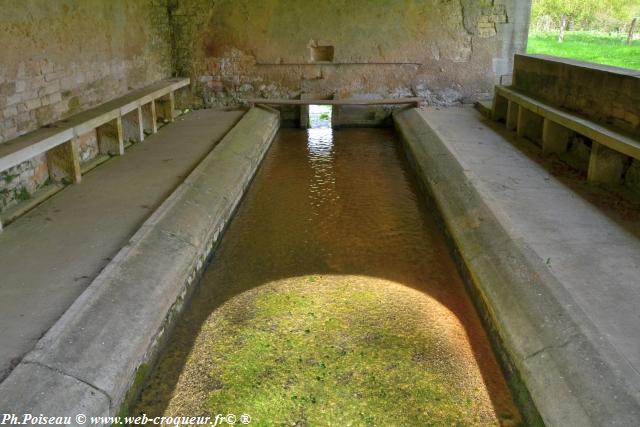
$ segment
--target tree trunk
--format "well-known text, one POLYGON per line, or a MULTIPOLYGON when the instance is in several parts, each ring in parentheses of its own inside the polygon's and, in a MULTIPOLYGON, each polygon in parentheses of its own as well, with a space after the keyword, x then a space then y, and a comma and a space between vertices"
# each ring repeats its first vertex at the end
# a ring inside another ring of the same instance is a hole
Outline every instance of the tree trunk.
POLYGON ((627 41, 627 45, 631 45, 633 41, 635 31, 636 31, 637 26, 638 22, 638 18, 636 16, 631 22, 628 35, 627 41))
POLYGON ((558 39, 559 44, 560 43, 562 43, 564 39, 565 30, 567 25, 567 21, 568 21, 567 15, 563 15, 561 21, 560 31, 558 39))

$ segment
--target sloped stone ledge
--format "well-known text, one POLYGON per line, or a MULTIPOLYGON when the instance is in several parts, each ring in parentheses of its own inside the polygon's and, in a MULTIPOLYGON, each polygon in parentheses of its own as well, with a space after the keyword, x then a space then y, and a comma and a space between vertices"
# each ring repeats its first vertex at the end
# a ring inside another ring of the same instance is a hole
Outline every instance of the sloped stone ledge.
POLYGON ((498 351, 516 381, 515 394, 524 406, 525 416, 531 424, 562 426, 636 425, 640 415, 640 405, 638 376, 619 352, 602 336, 561 283, 527 243, 527 238, 504 226, 497 213, 495 203, 480 190, 480 184, 469 170, 465 170, 438 132, 432 129, 416 109, 407 109, 394 114, 394 121, 413 167, 437 208, 445 229, 453 245, 471 291, 498 346, 498 351), (523 384, 526 390, 517 389, 523 384))
POLYGON ((76 415, 97 416, 116 415, 124 404, 136 393, 143 377, 167 338, 175 320, 252 179, 279 128, 280 118, 277 112, 264 108, 252 108, 143 225, 36 346, 0 385, 0 413, 43 414, 47 416, 71 416, 73 421, 76 415))

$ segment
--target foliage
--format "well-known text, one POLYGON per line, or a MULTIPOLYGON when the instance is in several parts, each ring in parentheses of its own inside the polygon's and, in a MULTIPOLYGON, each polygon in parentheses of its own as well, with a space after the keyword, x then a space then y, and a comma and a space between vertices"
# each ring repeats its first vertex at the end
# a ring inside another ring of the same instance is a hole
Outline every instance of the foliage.
POLYGON ((632 18, 640 15, 640 2, 636 0, 532 0, 532 28, 535 32, 558 30, 562 16, 566 14, 569 18, 570 29, 579 30, 617 31, 622 32, 627 31, 632 18))
POLYGON ((625 43, 627 37, 622 34, 610 34, 598 32, 587 32, 574 31, 567 32, 563 43, 557 43, 557 33, 532 33, 529 38, 528 45, 528 53, 543 54, 577 59, 591 62, 635 69, 640 69, 640 42, 636 41, 630 46, 625 43))

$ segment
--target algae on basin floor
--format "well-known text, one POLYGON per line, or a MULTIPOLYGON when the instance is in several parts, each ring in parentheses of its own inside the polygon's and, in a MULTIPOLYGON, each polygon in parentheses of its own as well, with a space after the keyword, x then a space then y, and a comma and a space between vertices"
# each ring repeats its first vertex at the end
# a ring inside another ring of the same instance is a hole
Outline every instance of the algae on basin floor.
POLYGON ((250 414, 253 425, 518 425, 521 421, 484 333, 435 223, 419 198, 390 131, 355 129, 335 131, 326 128, 303 131, 284 130, 268 155, 191 304, 176 329, 170 345, 143 394, 135 412, 155 415, 250 414))

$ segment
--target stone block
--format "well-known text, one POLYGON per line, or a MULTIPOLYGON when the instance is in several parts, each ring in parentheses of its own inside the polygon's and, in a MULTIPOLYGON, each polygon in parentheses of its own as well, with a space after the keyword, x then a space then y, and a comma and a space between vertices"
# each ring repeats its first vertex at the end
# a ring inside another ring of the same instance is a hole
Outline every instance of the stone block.
POLYGON ((15 95, 8 96, 6 99, 6 104, 4 105, 9 106, 14 105, 20 103, 23 99, 21 95, 22 94, 13 94, 15 95))
POLYGON ((120 117, 119 117, 101 126, 96 129, 99 147, 101 154, 118 155, 124 155, 124 139, 122 121, 120 117))
POLYGON ((59 80, 55 80, 46 84, 45 86, 41 87, 38 91, 38 96, 43 97, 60 91, 60 84, 59 80))
POLYGON ((47 152, 47 163, 50 177, 56 181, 68 181, 72 183, 79 183, 81 180, 81 175, 79 157, 77 146, 73 141, 69 141, 52 149, 47 152))
POLYGON ((144 141, 144 133, 142 125, 142 116, 140 108, 137 108, 122 117, 123 131, 123 135, 124 141, 138 143, 144 141))
POLYGON ((504 120, 506 121, 508 110, 508 106, 509 102, 508 99, 496 93, 493 98, 492 113, 492 119, 497 121, 504 120))
POLYGON ((629 163, 629 158, 626 156, 608 148, 605 146, 593 141, 592 146, 587 178, 591 182, 596 182, 616 185, 621 183, 626 168, 629 163))
POLYGON ((541 145, 542 136, 543 118, 532 111, 522 106, 520 106, 518 110, 517 135, 528 139, 539 145, 541 145))
POLYGON ((54 72, 46 73, 44 77, 46 82, 50 82, 52 81, 61 79, 65 75, 64 71, 56 71, 54 72))
POLYGON ((518 126, 518 122, 520 107, 516 102, 509 100, 508 105, 506 119, 506 125, 507 129, 512 130, 516 130, 518 126))
POLYGON ((154 134, 157 133, 157 118, 155 105, 154 101, 146 104, 141 107, 143 128, 143 131, 150 134, 154 134))
POLYGON ((15 91, 16 93, 20 93, 25 91, 27 86, 26 81, 22 80, 19 80, 15 82, 15 91))
POLYGON ((18 114, 18 110, 16 105, 12 105, 2 110, 3 118, 6 119, 16 116, 18 114))
POLYGON ((48 417, 69 417, 69 423, 60 423, 75 426, 85 424, 78 424, 75 416, 81 414, 91 414, 95 416, 109 416, 109 397, 100 391, 83 382, 47 367, 36 364, 20 364, 0 386, 0 407, 3 413, 24 414, 31 414, 37 416, 43 413, 48 417), (51 393, 50 390, 64 390, 64 393, 51 393))
POLYGON ((543 125, 542 142, 543 154, 562 154, 567 153, 568 145, 575 133, 571 130, 550 120, 545 117, 543 125))

